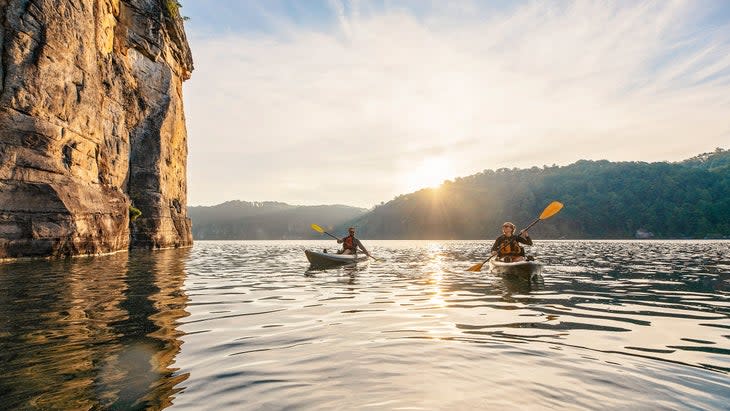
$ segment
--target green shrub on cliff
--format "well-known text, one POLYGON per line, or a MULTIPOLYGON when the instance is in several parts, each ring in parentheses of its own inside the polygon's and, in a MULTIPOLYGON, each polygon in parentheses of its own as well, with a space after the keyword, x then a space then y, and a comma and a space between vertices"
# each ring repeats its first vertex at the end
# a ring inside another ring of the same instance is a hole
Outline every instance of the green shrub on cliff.
POLYGON ((180 15, 179 10, 182 5, 179 1, 175 0, 166 0, 166 6, 168 11, 172 16, 177 17, 180 15))
POLYGON ((182 5, 179 1, 175 0, 166 0, 165 2, 168 13, 173 17, 176 18, 178 17, 185 21, 191 19, 187 16, 182 16, 180 13, 180 9, 182 5))
POLYGON ((135 207, 130 205, 129 208, 129 213, 130 221, 134 221, 142 215, 142 212, 138 209, 135 207))

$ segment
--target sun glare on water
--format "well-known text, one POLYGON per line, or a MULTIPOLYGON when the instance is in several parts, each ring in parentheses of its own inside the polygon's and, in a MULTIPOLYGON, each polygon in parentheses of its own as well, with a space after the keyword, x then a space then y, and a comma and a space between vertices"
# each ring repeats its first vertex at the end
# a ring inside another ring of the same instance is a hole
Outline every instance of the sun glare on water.
POLYGON ((429 157, 419 161, 414 162, 413 168, 406 173, 404 179, 404 187, 407 192, 412 192, 426 188, 437 188, 445 180, 449 179, 453 174, 450 162, 447 158, 441 157, 429 157))

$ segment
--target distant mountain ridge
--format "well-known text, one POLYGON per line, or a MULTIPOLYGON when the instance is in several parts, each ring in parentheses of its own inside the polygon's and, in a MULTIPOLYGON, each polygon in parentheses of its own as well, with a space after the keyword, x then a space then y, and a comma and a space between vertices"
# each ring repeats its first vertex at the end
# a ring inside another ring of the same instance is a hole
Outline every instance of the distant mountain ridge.
POLYGON ((274 240, 320 238, 321 234, 314 232, 310 226, 315 223, 328 228, 359 216, 367 210, 361 208, 339 205, 297 206, 275 201, 253 202, 235 200, 212 206, 196 206, 188 207, 188 213, 193 223, 193 238, 197 240, 274 240))
POLYGON ((570 165, 490 170, 444 182, 438 189, 425 189, 399 196, 370 210, 342 205, 297 206, 279 202, 257 202, 231 201, 211 207, 188 207, 193 223, 194 239, 290 239, 323 238, 309 227, 311 223, 316 223, 339 236, 350 225, 358 227, 358 237, 365 239, 496 239, 503 221, 513 221, 519 228, 534 220, 548 203, 559 199, 566 207, 556 216, 537 225, 530 231, 537 239, 730 238, 730 150, 717 149, 679 162, 620 162, 580 160, 570 165))

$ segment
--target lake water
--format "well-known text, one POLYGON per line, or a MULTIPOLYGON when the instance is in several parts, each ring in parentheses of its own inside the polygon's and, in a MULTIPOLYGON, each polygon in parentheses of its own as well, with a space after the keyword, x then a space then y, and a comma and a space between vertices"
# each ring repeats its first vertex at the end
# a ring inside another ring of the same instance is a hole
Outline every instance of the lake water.
POLYGON ((422 241, 363 241, 381 261, 323 271, 310 271, 302 249, 335 248, 334 241, 293 242, 197 242, 192 249, 143 252, 57 261, 30 261, 0 264, 0 408, 7 409, 291 409, 540 409, 727 409, 730 402, 730 241, 537 241, 531 250, 545 265, 542 275, 532 281, 512 281, 486 272, 476 273, 464 270, 484 258, 487 243, 422 241))

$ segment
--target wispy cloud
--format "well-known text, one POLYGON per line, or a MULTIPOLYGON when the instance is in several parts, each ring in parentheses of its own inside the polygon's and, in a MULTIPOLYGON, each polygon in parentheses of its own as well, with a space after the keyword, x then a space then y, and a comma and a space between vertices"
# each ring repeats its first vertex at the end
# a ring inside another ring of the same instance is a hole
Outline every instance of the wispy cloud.
POLYGON ((730 24, 726 21, 704 23, 716 2, 532 2, 500 10, 486 10, 477 2, 433 2, 424 10, 422 2, 390 3, 384 7, 334 0, 329 2, 334 26, 299 25, 291 16, 271 13, 273 32, 202 33, 188 27, 197 68, 185 91, 190 140, 190 203, 216 203, 227 199, 278 200, 300 203, 342 203, 369 206, 402 193, 407 174, 426 156, 437 156, 450 162, 451 178, 491 168, 570 163, 581 158, 623 160, 677 160, 719 146, 730 147, 730 24))

